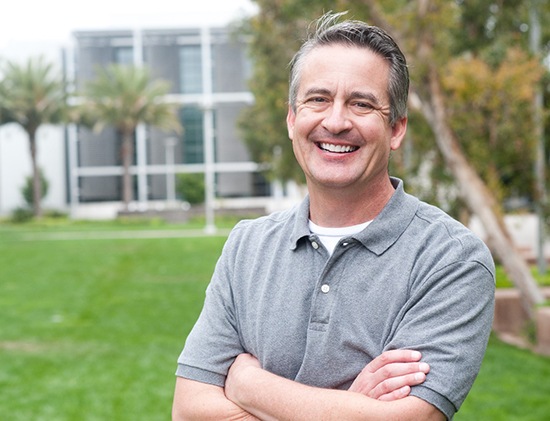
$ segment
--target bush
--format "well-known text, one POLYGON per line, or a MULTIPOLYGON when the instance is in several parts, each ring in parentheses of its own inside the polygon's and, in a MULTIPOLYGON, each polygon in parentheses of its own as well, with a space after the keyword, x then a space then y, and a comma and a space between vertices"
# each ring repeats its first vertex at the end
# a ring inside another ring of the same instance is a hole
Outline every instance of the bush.
POLYGON ((11 221, 15 223, 24 223, 29 221, 33 219, 34 215, 32 210, 28 208, 20 207, 14 210, 11 215, 11 221))
POLYGON ((204 202, 205 198, 205 194, 204 175, 197 173, 189 174, 185 173, 183 174, 177 174, 177 185, 176 189, 181 198, 191 204, 199 204, 204 202))
POLYGON ((50 209, 45 211, 44 214, 45 217, 53 219, 67 219, 68 217, 67 213, 59 210, 54 209, 50 209))
MULTIPOLYGON (((33 175, 26 177, 24 186, 21 191, 24 199, 28 206, 32 207, 34 203, 33 194, 34 190, 33 185, 33 175)), ((49 184, 47 180, 44 175, 43 171, 40 168, 39 173, 42 185, 42 195, 41 199, 45 197, 47 193, 49 188, 49 184)))

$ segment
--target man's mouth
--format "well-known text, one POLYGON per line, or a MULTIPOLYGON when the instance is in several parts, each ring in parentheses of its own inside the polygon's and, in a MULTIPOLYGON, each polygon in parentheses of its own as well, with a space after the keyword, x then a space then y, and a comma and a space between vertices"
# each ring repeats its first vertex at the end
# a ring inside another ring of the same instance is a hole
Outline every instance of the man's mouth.
POLYGON ((346 145, 337 145, 329 143, 317 143, 317 146, 322 150, 334 153, 348 153, 353 152, 360 148, 356 147, 358 146, 346 145))

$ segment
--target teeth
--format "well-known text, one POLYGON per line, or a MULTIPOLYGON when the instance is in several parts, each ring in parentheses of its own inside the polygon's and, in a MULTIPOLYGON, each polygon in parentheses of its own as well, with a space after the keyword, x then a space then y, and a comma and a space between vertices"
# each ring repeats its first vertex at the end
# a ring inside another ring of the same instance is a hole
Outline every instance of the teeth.
POLYGON ((320 146, 323 150, 336 153, 346 153, 354 151, 358 148, 353 146, 347 145, 336 145, 328 143, 320 143, 320 146))

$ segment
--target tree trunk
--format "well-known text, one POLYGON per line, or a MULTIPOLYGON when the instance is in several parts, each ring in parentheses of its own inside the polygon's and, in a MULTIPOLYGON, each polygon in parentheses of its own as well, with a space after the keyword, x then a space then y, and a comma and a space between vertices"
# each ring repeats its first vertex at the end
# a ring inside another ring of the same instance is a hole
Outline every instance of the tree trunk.
POLYGON ((124 210, 128 210, 129 205, 133 198, 133 188, 132 177, 130 172, 130 168, 132 164, 133 158, 133 131, 123 131, 122 134, 122 149, 121 147, 122 156, 123 170, 122 191, 124 210))
POLYGON ((31 158, 33 187, 32 196, 33 204, 32 202, 33 209, 33 213, 36 218, 41 218, 42 216, 41 200, 42 196, 42 181, 40 172, 38 167, 37 160, 36 129, 29 129, 28 131, 30 151, 31 158))

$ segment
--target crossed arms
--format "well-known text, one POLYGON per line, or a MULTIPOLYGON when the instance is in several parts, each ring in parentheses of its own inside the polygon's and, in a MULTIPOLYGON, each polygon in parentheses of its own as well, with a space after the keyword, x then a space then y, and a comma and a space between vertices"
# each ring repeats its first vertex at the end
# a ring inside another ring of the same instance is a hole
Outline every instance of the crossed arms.
POLYGON ((177 378, 172 415, 174 421, 181 420, 339 420, 445 420, 444 415, 432 405, 418 398, 409 395, 410 387, 422 383, 429 371, 429 365, 420 361, 421 356, 419 352, 406 350, 394 350, 385 352, 373 360, 364 368, 347 391, 318 388, 304 385, 275 375, 261 368, 257 359, 248 354, 240 354, 231 367, 224 388, 179 377, 177 378))

